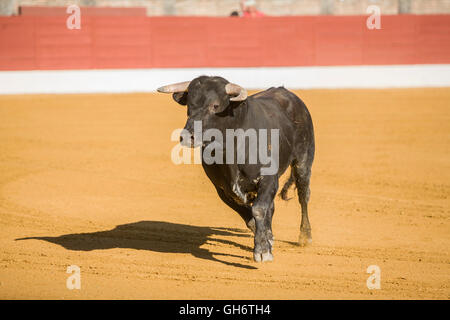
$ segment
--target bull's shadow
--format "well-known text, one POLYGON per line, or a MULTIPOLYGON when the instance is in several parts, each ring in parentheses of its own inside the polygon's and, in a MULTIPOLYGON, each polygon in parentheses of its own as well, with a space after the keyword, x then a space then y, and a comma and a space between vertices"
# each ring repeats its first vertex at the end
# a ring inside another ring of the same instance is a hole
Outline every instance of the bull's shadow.
POLYGON ((248 259, 243 256, 214 252, 200 247, 207 242, 218 244, 222 244, 234 246, 246 251, 253 251, 250 247, 242 245, 233 241, 224 239, 217 238, 217 236, 250 237, 249 233, 243 230, 222 228, 202 227, 158 221, 142 221, 133 223, 120 225, 111 230, 88 233, 68 234, 55 237, 30 237, 15 239, 18 240, 25 240, 34 239, 47 241, 61 246, 69 250, 82 251, 101 250, 115 248, 122 248, 169 253, 189 253, 198 258, 220 262, 232 266, 250 269, 257 269, 253 266, 223 261, 214 256, 226 256, 237 257, 243 259, 248 259))

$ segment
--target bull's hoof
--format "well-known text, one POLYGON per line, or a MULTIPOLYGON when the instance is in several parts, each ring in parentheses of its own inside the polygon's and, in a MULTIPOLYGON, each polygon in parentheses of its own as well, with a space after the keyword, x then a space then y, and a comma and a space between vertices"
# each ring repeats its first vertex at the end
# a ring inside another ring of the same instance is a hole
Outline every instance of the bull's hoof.
POLYGON ((299 238, 298 242, 299 246, 304 247, 309 245, 312 244, 312 238, 310 232, 301 232, 299 236, 299 238))
POLYGON ((262 257, 261 253, 254 253, 254 261, 256 262, 260 262, 262 261, 262 257))
POLYGON ((255 262, 268 262, 273 261, 273 256, 271 252, 269 251, 268 251, 264 253, 254 253, 254 258, 255 262))
POLYGON ((262 262, 268 262, 273 261, 273 254, 270 252, 266 252, 262 254, 262 262))

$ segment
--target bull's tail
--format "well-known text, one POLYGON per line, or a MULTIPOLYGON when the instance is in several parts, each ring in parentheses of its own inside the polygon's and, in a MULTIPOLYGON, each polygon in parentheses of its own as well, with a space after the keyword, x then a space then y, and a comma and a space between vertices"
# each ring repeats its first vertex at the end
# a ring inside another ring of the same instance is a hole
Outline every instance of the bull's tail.
POLYGON ((293 170, 291 167, 291 171, 289 177, 285 183, 282 189, 279 194, 280 198, 283 200, 288 201, 292 199, 293 198, 288 198, 288 194, 287 196, 288 191, 293 184, 294 184, 295 180, 293 172, 293 170))

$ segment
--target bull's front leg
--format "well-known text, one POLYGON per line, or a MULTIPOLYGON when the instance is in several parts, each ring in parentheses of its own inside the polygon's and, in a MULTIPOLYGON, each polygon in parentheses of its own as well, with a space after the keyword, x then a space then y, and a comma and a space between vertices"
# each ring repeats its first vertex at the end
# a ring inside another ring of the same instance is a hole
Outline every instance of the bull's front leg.
POLYGON ((252 214, 254 218, 256 230, 254 240, 254 260, 257 262, 273 261, 272 248, 272 239, 268 236, 272 233, 267 231, 268 225, 265 220, 268 218, 268 215, 272 215, 273 202, 278 188, 278 180, 276 176, 264 176, 260 181, 258 188, 257 196, 252 207, 252 214))

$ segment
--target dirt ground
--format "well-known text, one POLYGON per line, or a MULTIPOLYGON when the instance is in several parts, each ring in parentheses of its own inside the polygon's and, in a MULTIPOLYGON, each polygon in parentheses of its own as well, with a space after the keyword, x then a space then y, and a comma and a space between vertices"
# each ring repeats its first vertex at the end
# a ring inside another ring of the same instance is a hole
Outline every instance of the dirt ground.
POLYGON ((275 237, 274 262, 259 265, 252 261, 252 238, 238 215, 221 202, 199 165, 174 165, 169 155, 176 143, 169 138, 173 130, 184 126, 187 112, 167 95, 157 94, 0 96, 0 298, 77 299, 133 298, 160 299, 450 299, 450 88, 442 89, 365 90, 313 90, 295 92, 305 101, 312 115, 316 134, 316 154, 311 185, 310 218, 314 243, 305 249, 296 245, 300 221, 300 207, 296 198, 286 203, 277 198, 273 229, 275 237), (366 283, 369 265, 378 265, 381 271, 381 290, 368 290, 366 283), (70 264, 81 268, 81 289, 68 290, 66 286, 70 264))

